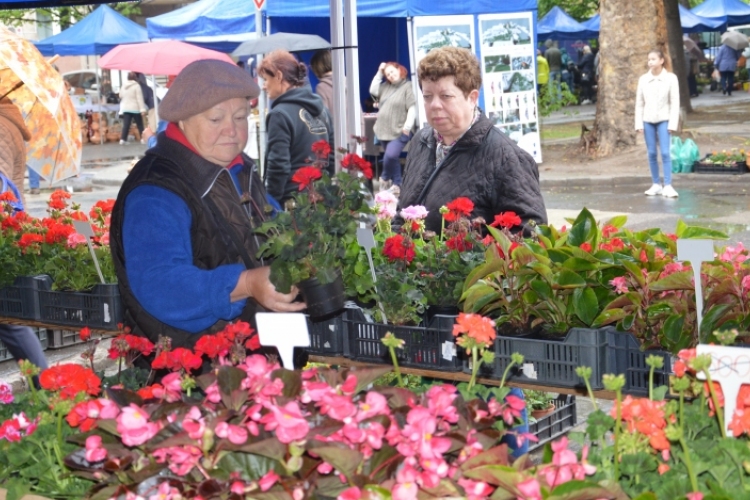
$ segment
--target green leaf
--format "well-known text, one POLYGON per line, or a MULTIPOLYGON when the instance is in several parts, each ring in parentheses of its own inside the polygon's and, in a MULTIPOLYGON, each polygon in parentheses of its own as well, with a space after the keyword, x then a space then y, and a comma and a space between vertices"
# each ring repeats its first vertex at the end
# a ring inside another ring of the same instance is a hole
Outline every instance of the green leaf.
POLYGON ((569 259, 563 263, 563 268, 578 272, 582 272, 596 270, 599 268, 599 265, 595 262, 590 261, 582 258, 574 257, 569 259))
POLYGON ((463 471, 463 476, 472 479, 485 482, 496 486, 504 484, 516 484, 524 479, 524 475, 512 467, 500 465, 485 465, 471 469, 463 471))
POLYGON ((592 321, 591 326, 593 328, 597 328, 617 322, 624 318, 627 314, 626 310, 619 308, 614 309, 607 309, 603 311, 592 321))
POLYGON ((228 480, 231 473, 238 473, 241 479, 249 482, 258 480, 270 471, 273 470, 282 476, 286 474, 282 465, 275 460, 258 455, 240 452, 228 452, 218 461, 215 467, 212 471, 212 476, 221 480, 228 480))
POLYGON ((669 386, 659 386, 653 388, 653 399, 656 401, 662 401, 665 399, 666 395, 669 390, 669 386))
POLYGON ((620 216, 615 216, 605 222, 605 225, 610 225, 616 227, 620 230, 626 224, 627 220, 627 216, 625 215, 618 215, 620 216))
POLYGON ((549 284, 542 280, 534 280, 529 283, 531 287, 542 300, 546 300, 552 298, 552 290, 549 284))
POLYGON ((689 226, 680 220, 677 227, 677 236, 682 239, 701 239, 724 240, 728 239, 726 233, 716 230, 695 226, 689 226))
POLYGON ((663 326, 661 333, 663 337, 669 344, 663 344, 671 350, 673 346, 683 343, 683 330, 685 319, 684 315, 680 314, 673 314, 668 317, 663 326))
POLYGON ((673 273, 651 284, 650 289, 654 291, 686 290, 694 290, 695 287, 692 281, 693 277, 692 271, 682 271, 673 273))
POLYGON ((590 326, 596 317, 599 310, 599 305, 596 295, 592 289, 587 287, 588 288, 579 288, 574 291, 573 298, 575 313, 586 326, 590 326))
POLYGON ((231 366, 221 366, 218 371, 218 386, 222 394, 230 395, 235 390, 240 389, 242 381, 246 378, 247 375, 245 371, 231 366))
POLYGON ((568 233, 568 242, 571 246, 580 247, 580 245, 586 242, 590 243, 595 248, 598 242, 598 230, 596 221, 592 214, 584 207, 574 222, 568 233))
POLYGON ((586 282, 579 274, 567 269, 562 269, 555 277, 553 281, 553 288, 577 288, 586 286, 586 282))
POLYGON ((364 456, 358 451, 336 446, 319 447, 311 448, 309 452, 319 456, 348 478, 353 475, 362 462, 364 456))
POLYGON ((251 441, 241 445, 224 444, 229 449, 240 452, 258 455, 280 462, 284 460, 288 448, 275 437, 270 438, 259 441, 251 441))
POLYGON ((556 487, 552 490, 546 500, 586 500, 600 498, 610 498, 612 495, 609 489, 589 481, 585 481, 571 480, 556 487))
POLYGON ((510 463, 507 445, 500 445, 480 453, 477 455, 471 458, 461 465, 460 468, 463 471, 486 465, 510 465, 510 463))
POLYGON ((283 383, 283 395, 286 397, 293 398, 299 395, 302 387, 301 371, 290 370, 282 368, 275 370, 272 374, 272 379, 280 378, 283 383))

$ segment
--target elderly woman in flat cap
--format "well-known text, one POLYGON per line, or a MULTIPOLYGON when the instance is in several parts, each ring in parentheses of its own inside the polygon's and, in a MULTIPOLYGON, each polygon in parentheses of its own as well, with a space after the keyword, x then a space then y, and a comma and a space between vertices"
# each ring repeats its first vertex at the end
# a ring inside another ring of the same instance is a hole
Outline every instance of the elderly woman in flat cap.
POLYGON ((256 257, 262 238, 253 231, 266 217, 266 194, 255 163, 242 152, 248 138, 249 99, 259 96, 259 87, 245 71, 224 61, 204 60, 189 64, 176 78, 160 107, 160 116, 169 123, 157 142, 136 165, 122 186, 112 214, 111 229, 111 247, 125 309, 125 323, 135 333, 156 341, 159 336, 171 337, 173 347, 192 347, 201 336, 219 331, 228 321, 241 320, 254 324, 254 313, 264 310, 294 312, 304 309, 304 303, 294 302, 296 290, 288 294, 278 293, 269 280, 269 267, 256 257))

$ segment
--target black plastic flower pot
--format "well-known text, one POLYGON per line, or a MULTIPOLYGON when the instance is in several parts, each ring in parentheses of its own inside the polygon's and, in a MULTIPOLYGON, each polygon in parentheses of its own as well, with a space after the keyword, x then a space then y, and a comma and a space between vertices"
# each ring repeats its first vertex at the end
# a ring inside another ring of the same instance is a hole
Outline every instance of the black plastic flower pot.
POLYGON ((323 318, 331 315, 343 309, 345 300, 343 279, 340 274, 332 283, 322 284, 318 281, 317 277, 312 277, 297 284, 307 305, 307 314, 313 319, 323 318))

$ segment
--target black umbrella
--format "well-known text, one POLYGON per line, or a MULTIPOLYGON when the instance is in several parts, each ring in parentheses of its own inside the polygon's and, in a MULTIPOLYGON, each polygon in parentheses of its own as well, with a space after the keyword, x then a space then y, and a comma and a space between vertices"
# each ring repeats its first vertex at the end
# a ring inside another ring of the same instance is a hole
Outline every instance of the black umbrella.
POLYGON ((268 53, 274 50, 281 49, 291 52, 296 52, 310 50, 327 49, 331 47, 331 44, 321 37, 316 35, 288 33, 279 32, 271 35, 244 42, 231 54, 235 57, 268 53))

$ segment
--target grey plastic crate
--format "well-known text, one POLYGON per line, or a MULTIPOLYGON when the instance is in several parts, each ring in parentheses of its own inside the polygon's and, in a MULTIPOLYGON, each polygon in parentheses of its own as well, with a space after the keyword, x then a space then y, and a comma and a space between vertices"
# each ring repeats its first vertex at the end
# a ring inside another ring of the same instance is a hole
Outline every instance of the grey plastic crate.
POLYGON ((46 286, 48 276, 23 276, 16 277, 13 285, 8 287, 0 288, 0 316, 14 318, 36 320, 40 320, 40 311, 38 291, 46 286))
POLYGON ((539 441, 535 443, 529 442, 529 452, 533 451, 547 443, 565 434, 577 424, 577 413, 576 400, 575 396, 569 395, 561 395, 553 401, 557 409, 552 413, 539 419, 535 422, 529 422, 529 432, 537 437, 539 441))
POLYGON ((658 350, 652 350, 642 351, 640 342, 630 333, 611 330, 608 333, 608 341, 609 347, 608 356, 607 373, 624 374, 626 382, 622 393, 640 396, 648 396, 649 374, 650 369, 646 363, 646 358, 651 355, 661 356, 664 360, 664 367, 654 371, 654 387, 669 385, 669 376, 672 372, 672 356, 669 352, 658 350))
POLYGON ((80 334, 78 330, 75 331, 71 330, 48 330, 48 339, 49 349, 58 349, 82 343, 84 342, 80 338, 80 334))
POLYGON ((602 375, 607 372, 608 346, 608 335, 612 327, 598 329, 572 328, 564 338, 556 339, 540 339, 517 337, 496 337, 495 348, 494 378, 501 378, 514 353, 524 354, 524 367, 514 367, 508 375, 507 381, 554 387, 585 387, 584 381, 575 373, 578 366, 589 366, 592 370, 591 385, 593 390, 602 389, 602 375))
POLYGON ((49 346, 49 342, 47 329, 43 328, 34 328, 35 332, 40 341, 41 347, 42 345, 42 350, 47 350, 49 346))
POLYGON ((118 284, 101 284, 94 286, 90 292, 51 291, 52 282, 48 275, 43 277, 47 279, 42 289, 38 290, 40 314, 39 320, 48 324, 81 328, 86 327, 114 331, 118 331, 118 323, 122 322, 124 309, 119 290, 118 284))
POLYGON ((380 341, 389 331, 405 342, 404 348, 396 350, 399 365, 454 372, 461 370, 461 365, 452 333, 455 316, 434 315, 427 326, 399 326, 376 323, 368 321, 360 309, 346 309, 344 319, 346 334, 345 355, 358 361, 391 364, 390 352, 380 341))

